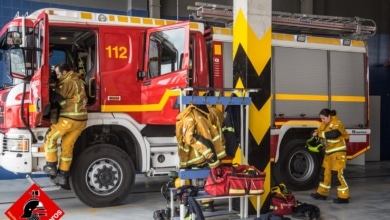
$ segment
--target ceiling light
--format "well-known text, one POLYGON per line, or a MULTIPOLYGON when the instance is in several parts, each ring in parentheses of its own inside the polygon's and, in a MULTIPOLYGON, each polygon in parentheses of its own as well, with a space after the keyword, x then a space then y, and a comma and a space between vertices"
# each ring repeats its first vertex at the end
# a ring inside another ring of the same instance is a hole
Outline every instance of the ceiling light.
POLYGON ((305 42, 306 40, 306 36, 304 35, 298 35, 297 37, 297 41, 300 42, 305 42))
POLYGON ((344 39, 343 41, 343 45, 346 46, 350 46, 351 44, 351 39, 344 39))

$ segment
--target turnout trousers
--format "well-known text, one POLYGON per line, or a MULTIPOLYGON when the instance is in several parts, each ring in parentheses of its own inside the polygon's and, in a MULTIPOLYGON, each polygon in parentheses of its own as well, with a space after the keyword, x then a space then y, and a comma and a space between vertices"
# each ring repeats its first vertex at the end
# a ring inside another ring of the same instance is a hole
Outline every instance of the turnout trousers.
POLYGON ((78 137, 86 126, 87 121, 78 121, 66 118, 60 117, 56 124, 52 124, 46 136, 45 146, 46 158, 46 162, 58 162, 58 157, 57 140, 61 137, 61 151, 59 163, 59 170, 65 171, 69 171, 73 156, 73 151, 74 145, 78 137))
POLYGON ((336 152, 329 154, 325 154, 320 175, 320 181, 319 186, 317 189, 317 193, 324 196, 329 196, 330 190, 332 185, 337 187, 337 192, 338 198, 345 199, 349 199, 350 195, 349 189, 343 173, 346 167, 346 152, 336 152))

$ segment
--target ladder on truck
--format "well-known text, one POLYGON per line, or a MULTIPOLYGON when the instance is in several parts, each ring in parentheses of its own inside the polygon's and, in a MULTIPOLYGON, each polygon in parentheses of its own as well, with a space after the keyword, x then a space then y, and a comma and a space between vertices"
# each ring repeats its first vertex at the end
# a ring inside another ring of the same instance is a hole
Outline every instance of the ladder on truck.
POLYGON ((232 6, 216 4, 199 2, 195 2, 195 6, 187 6, 187 10, 194 10, 197 12, 195 13, 190 14, 190 20, 191 18, 197 21, 203 21, 217 23, 223 24, 227 26, 228 26, 232 25, 233 19, 233 8, 232 6))
MULTIPOLYGON (((272 28, 274 32, 296 34, 308 34, 333 37, 341 37, 351 39, 365 40, 375 35, 376 31, 376 24, 372 19, 368 19, 356 17, 346 17, 332 16, 316 15, 292 13, 273 11, 272 14, 272 28)), ((200 2, 195 2, 195 6, 188 6, 186 10, 193 10, 197 12, 190 14, 190 18, 197 21, 208 22, 223 24, 225 27, 232 26, 233 22, 233 6, 206 3, 200 2)))

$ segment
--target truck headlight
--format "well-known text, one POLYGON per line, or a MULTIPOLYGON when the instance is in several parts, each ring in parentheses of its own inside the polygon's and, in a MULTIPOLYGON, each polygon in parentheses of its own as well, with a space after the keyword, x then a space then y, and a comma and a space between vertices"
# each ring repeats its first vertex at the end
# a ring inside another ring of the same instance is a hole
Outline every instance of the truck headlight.
POLYGON ((15 151, 20 152, 18 151, 24 152, 29 150, 28 144, 28 140, 12 139, 8 139, 7 142, 7 147, 9 151, 15 151))

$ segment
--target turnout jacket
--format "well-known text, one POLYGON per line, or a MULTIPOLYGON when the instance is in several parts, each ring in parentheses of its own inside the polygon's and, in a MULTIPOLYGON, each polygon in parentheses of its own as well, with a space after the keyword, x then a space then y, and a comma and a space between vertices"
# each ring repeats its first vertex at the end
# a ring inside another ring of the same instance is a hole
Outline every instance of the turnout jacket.
POLYGON ((55 92, 62 96, 63 100, 59 101, 60 109, 60 117, 70 118, 71 119, 80 121, 84 121, 88 119, 87 110, 87 99, 85 89, 85 83, 74 71, 70 71, 65 74, 61 76, 59 80, 58 85, 55 90, 55 92))
POLYGON ((342 122, 338 119, 337 115, 335 116, 331 116, 330 122, 328 124, 322 123, 321 124, 319 128, 317 130, 318 136, 324 140, 325 142, 324 147, 325 145, 325 152, 326 154, 330 154, 335 152, 346 151, 347 149, 345 141, 345 139, 349 139, 349 135, 345 129, 345 128, 342 122))
POLYGON ((240 122, 241 118, 240 113, 240 106, 234 105, 229 105, 225 110, 225 119, 223 122, 222 128, 223 134, 226 140, 225 148, 227 156, 234 158, 238 147, 240 144, 240 130, 241 132, 240 125, 241 127, 240 122))
POLYGON ((193 166, 203 166, 207 164, 211 169, 220 165, 220 159, 226 156, 224 147, 222 143, 222 139, 217 130, 209 121, 208 114, 202 111, 193 105, 189 105, 186 109, 179 113, 177 117, 176 128, 176 136, 178 144, 178 153, 180 161, 180 168, 185 168, 193 166))
POLYGON ((213 106, 207 106, 209 113, 208 115, 209 119, 209 120, 213 126, 218 132, 219 135, 221 139, 222 144, 224 147, 225 149, 225 145, 226 141, 225 138, 223 134, 222 125, 225 119, 224 115, 223 114, 217 107, 213 106))

